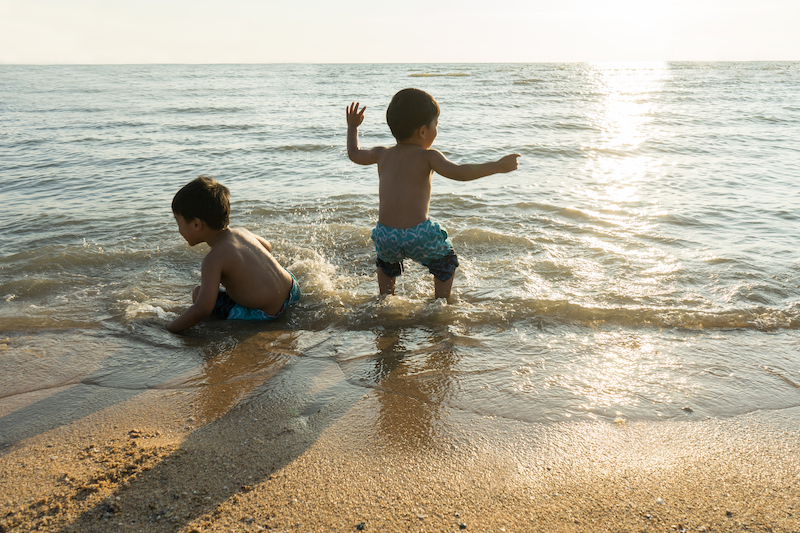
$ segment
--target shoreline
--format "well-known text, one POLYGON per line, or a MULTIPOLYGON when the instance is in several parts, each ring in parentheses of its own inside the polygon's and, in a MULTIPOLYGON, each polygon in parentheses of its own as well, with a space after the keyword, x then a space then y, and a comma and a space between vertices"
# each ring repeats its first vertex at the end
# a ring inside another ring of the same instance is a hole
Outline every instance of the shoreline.
MULTIPOLYGON (((800 532, 800 408, 757 412, 730 418, 680 422, 531 424, 455 410, 377 388, 367 389, 345 381, 333 362, 306 357, 251 386, 247 396, 217 418, 205 421, 200 397, 206 390, 149 390, 0 448, 0 531, 128 532, 279 531, 750 531, 800 532)), ((0 416, 19 409, 23 398, 0 399, 0 416)), ((243 392, 227 386, 214 394, 234 399, 243 392)))

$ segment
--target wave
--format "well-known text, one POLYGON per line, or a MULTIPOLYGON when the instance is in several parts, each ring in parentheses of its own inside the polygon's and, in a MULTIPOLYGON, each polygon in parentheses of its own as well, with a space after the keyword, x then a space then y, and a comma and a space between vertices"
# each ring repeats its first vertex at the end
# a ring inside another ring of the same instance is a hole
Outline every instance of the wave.
POLYGON ((690 330, 740 330, 775 331, 781 329, 800 330, 800 317, 796 311, 791 309, 781 310, 765 308, 737 309, 710 311, 673 308, 605 308, 585 307, 578 304, 562 301, 537 301, 526 304, 524 311, 517 311, 518 316, 511 316, 515 322, 534 318, 561 323, 570 323, 595 327, 603 325, 610 325, 630 327, 651 327, 690 330))
POLYGON ((163 110, 168 113, 187 114, 208 114, 231 113, 237 113, 242 111, 246 111, 246 108, 240 107, 175 107, 163 110))
POLYGON ((61 316, 23 315, 15 315, 9 316, 4 314, 0 314, 0 332, 10 333, 31 332, 46 330, 54 331, 61 330, 91 329, 98 327, 97 322, 90 320, 77 320, 73 318, 61 316))
POLYGON ((342 146, 336 145, 302 144, 301 144, 299 145, 289 145, 270 147, 264 149, 264 151, 289 152, 326 152, 342 150, 342 146))
MULTIPOLYGON (((432 279, 423 268, 408 261, 406 274, 398 280, 398 296, 378 298, 369 228, 344 220, 326 222, 305 244, 277 241, 275 257, 299 278, 304 296, 282 327, 304 330, 367 330, 378 326, 425 327, 432 324, 473 326, 535 328, 571 326, 677 329, 682 330, 747 330, 767 332, 800 329, 800 305, 770 304, 792 295, 737 297, 729 309, 700 299, 685 306, 678 296, 649 305, 647 296, 622 299, 612 295, 584 301, 579 298, 544 296, 525 287, 517 264, 498 269, 482 262, 475 250, 487 244, 494 250, 534 250, 537 241, 523 235, 509 235, 501 229, 471 228, 457 232, 462 250, 473 250, 464 256, 452 303, 431 300, 432 279)), ((95 246, 51 246, 0 258, 0 318, 4 331, 89 327, 109 320, 126 324, 148 319, 165 322, 186 307, 191 288, 199 279, 199 268, 204 251, 184 245, 175 239, 158 250, 105 249, 95 246)), ((555 293, 560 282, 568 283, 573 276, 569 269, 552 273, 555 293)), ((541 260, 529 266, 542 272, 545 265, 541 260)), ((756 289, 747 285, 748 295, 756 289)))
POLYGON ((773 116, 759 115, 749 115, 751 116, 743 117, 739 118, 740 121, 747 122, 759 123, 776 124, 797 124, 798 120, 795 118, 790 118, 773 116))
POLYGON ((462 77, 471 76, 471 74, 462 72, 450 72, 446 73, 412 73, 407 76, 411 77, 462 77))
POLYGON ((38 272, 42 269, 47 271, 72 267, 78 268, 113 264, 126 263, 133 261, 151 259, 154 255, 155 250, 144 250, 123 248, 113 248, 108 249, 85 242, 81 245, 48 245, 35 248, 0 258, 0 269, 9 268, 28 273, 38 272))
POLYGON ((135 128, 148 126, 152 126, 155 124, 151 122, 150 123, 146 122, 134 121, 120 121, 108 124, 108 127, 113 128, 125 128, 130 127, 135 128))
POLYGON ((518 152, 524 156, 530 156, 542 158, 571 158, 569 159, 585 157, 585 151, 577 146, 557 146, 535 145, 529 145, 518 148, 518 152))
POLYGON ((223 131, 227 130, 242 131, 248 131, 256 128, 256 126, 245 124, 237 125, 218 124, 214 125, 173 125, 173 129, 181 131, 223 131))
POLYGON ((423 327, 431 325, 457 324, 468 327, 530 328, 541 329, 560 326, 648 328, 701 331, 720 331, 747 330, 765 332, 800 329, 800 317, 795 309, 782 310, 762 308, 703 311, 675 308, 606 308, 590 307, 566 301, 529 299, 474 300, 463 294, 454 304, 399 295, 381 299, 372 297, 360 302, 338 297, 339 304, 324 309, 320 303, 307 302, 295 311, 295 325, 302 329, 320 330, 329 328, 358 331, 373 328, 378 324, 384 326, 423 327))
POLYGON ((597 132, 602 131, 602 128, 586 123, 576 123, 562 122, 558 122, 553 124, 544 126, 548 129, 561 130, 593 131, 597 132))
MULTIPOLYGON (((372 256, 365 245, 364 250, 356 250, 338 265, 313 250, 297 249, 288 254, 285 263, 296 274, 303 288, 304 298, 292 312, 291 326, 306 330, 320 330, 329 329, 358 331, 373 328, 378 324, 385 326, 419 327, 454 324, 473 326, 535 328, 569 326, 677 329, 699 331, 749 330, 766 332, 800 329, 800 306, 771 307, 763 305, 748 306, 746 301, 728 309, 673 305, 654 306, 642 305, 641 301, 631 300, 630 305, 599 305, 563 299, 543 298, 523 290, 496 289, 488 286, 497 277, 504 277, 504 272, 489 273, 490 279, 483 279, 466 258, 451 303, 431 299, 432 283, 426 271, 410 262, 408 272, 399 278, 397 296, 378 297, 372 256)), ((471 230, 458 236, 468 240, 479 235, 482 230, 471 230)), ((346 246, 351 247, 360 240, 367 241, 366 231, 346 246)), ((516 248, 520 247, 518 242, 508 242, 516 248)), ((525 240, 519 236, 510 240, 525 240)))
POLYGON ((488 245, 495 246, 499 243, 521 248, 526 248, 535 245, 534 240, 526 236, 520 235, 513 235, 505 232, 493 230, 477 228, 469 228, 458 233, 458 238, 459 242, 467 246, 482 245, 488 245))

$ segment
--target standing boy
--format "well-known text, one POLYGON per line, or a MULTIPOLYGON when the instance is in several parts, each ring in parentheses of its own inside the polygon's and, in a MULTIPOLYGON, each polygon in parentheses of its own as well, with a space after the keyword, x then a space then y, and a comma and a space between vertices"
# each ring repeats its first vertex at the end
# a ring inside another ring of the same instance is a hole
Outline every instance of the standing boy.
POLYGON ((178 332, 193 326, 213 313, 225 319, 270 320, 277 318, 290 305, 299 300, 300 290, 295 277, 281 266, 271 253, 271 243, 243 228, 229 228, 229 189, 208 176, 200 176, 180 189, 173 199, 172 208, 180 233, 191 247, 205 241, 211 248, 201 265, 201 283, 193 291, 193 305, 166 327, 170 332, 178 332))
POLYGON ((432 96, 421 90, 410 88, 399 91, 393 98, 386 111, 387 122, 397 142, 396 146, 361 149, 358 142, 358 126, 363 122, 365 107, 358 110, 358 103, 352 103, 347 109, 348 134, 347 139, 348 156, 353 162, 363 165, 377 164, 379 176, 379 220, 372 234, 377 254, 377 271, 380 294, 394 294, 396 277, 401 274, 403 258, 409 258, 426 266, 433 275, 436 298, 449 298, 458 260, 446 232, 428 218, 430 204, 432 176, 434 171, 447 178, 460 181, 469 181, 497 173, 506 173, 516 169, 518 154, 510 154, 496 161, 479 164, 456 164, 448 160, 441 152, 430 148, 437 134, 439 108, 432 96))

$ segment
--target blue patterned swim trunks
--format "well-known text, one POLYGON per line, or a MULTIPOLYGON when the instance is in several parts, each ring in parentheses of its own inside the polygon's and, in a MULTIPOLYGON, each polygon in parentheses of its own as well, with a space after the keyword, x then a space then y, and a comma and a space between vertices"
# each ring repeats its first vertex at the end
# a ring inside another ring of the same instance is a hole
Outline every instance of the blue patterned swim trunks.
POLYGON ((299 301, 301 294, 298 282, 293 274, 289 272, 292 278, 292 285, 289 296, 281 309, 277 315, 270 315, 259 309, 253 309, 244 307, 238 304, 231 299, 223 289, 219 291, 216 303, 212 314, 221 318, 228 320, 256 320, 267 321, 276 319, 282 315, 289 306, 299 301))
POLYGON ((427 220, 411 228, 403 229, 394 228, 378 223, 372 233, 372 239, 375 244, 377 255, 376 265, 388 276, 393 278, 399 276, 402 272, 403 267, 402 263, 404 258, 408 258, 418 262, 427 267, 432 274, 440 281, 446 281, 452 277, 458 265, 458 260, 446 232, 437 223, 427 220))

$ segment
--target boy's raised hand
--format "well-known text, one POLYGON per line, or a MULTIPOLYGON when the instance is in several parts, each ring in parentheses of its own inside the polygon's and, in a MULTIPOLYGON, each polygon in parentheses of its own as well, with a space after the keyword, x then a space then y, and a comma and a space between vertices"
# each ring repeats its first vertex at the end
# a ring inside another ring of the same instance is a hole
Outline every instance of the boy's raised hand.
POLYGON ((353 102, 347 108, 347 120, 348 126, 354 126, 356 127, 360 126, 364 119, 364 112, 367 106, 363 106, 359 112, 358 108, 359 102, 353 102))
POLYGON ((498 162, 503 170, 501 171, 505 173, 518 169, 518 162, 517 160, 520 156, 520 154, 512 154, 502 157, 498 162))

